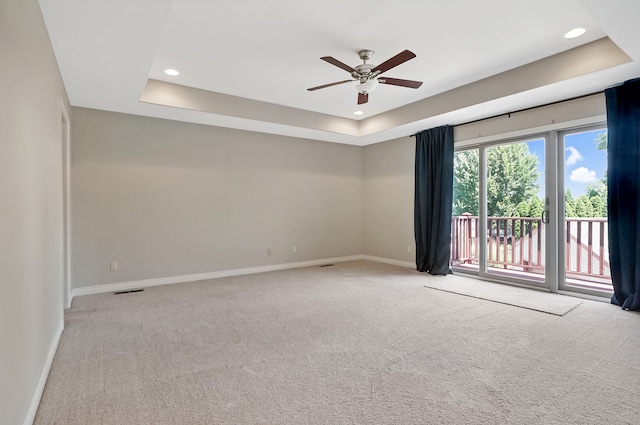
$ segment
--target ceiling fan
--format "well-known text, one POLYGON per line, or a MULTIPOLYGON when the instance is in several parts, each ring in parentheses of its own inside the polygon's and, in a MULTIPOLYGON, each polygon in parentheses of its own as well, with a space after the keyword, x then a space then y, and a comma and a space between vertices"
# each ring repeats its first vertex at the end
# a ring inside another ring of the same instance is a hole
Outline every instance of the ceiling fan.
POLYGON ((359 50, 358 55, 363 63, 353 68, 330 56, 321 57, 321 59, 342 69, 345 70, 351 74, 352 79, 327 84, 306 89, 312 91, 351 82, 360 82, 356 87, 358 91, 358 105, 367 103, 369 94, 380 84, 386 84, 417 89, 422 85, 422 81, 417 81, 400 79, 383 77, 378 77, 383 73, 415 57, 414 53, 408 50, 403 51, 379 65, 375 66, 366 62, 373 56, 374 50, 359 50))

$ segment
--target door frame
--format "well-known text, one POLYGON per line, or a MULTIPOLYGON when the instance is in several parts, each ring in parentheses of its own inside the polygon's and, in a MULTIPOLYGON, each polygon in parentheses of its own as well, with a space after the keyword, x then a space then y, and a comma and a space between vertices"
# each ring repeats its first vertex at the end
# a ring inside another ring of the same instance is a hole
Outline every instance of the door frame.
POLYGON ((62 190, 62 217, 63 221, 62 226, 62 269, 63 303, 64 309, 70 308, 72 300, 71 293, 72 289, 71 260, 71 150, 71 125, 70 116, 64 103, 61 103, 61 127, 60 131, 61 143, 61 168, 62 174, 61 178, 62 190))
MULTIPOLYGON (((610 298, 612 292, 565 286, 565 251, 563 243, 564 216, 565 212, 564 199, 564 134, 580 131, 588 131, 607 127, 606 115, 590 117, 557 123, 553 120, 552 124, 534 129, 515 131, 509 134, 498 134, 461 141, 455 144, 455 151, 461 151, 471 149, 479 149, 479 217, 486 217, 486 179, 483 177, 487 168, 485 148, 492 146, 542 137, 545 137, 545 206, 549 212, 550 221, 547 225, 545 248, 545 284, 524 279, 510 278, 492 274, 486 275, 486 263, 487 247, 479 243, 478 248, 479 267, 477 271, 465 269, 455 269, 455 272, 472 276, 479 279, 517 286, 528 287, 601 301, 610 298)), ((487 223, 483 220, 479 220, 478 227, 479 235, 487 235, 487 223)))
POLYGON ((556 219, 557 224, 562 223, 562 227, 558 226, 557 257, 558 271, 557 276, 559 293, 574 295, 578 294, 597 298, 595 299, 610 298, 612 292, 608 291, 570 286, 566 286, 566 257, 564 237, 559 236, 564 235, 565 211, 565 188, 564 181, 566 169, 565 168, 564 152, 565 148, 564 138, 566 135, 587 132, 607 128, 607 121, 599 121, 587 125, 579 126, 563 129, 557 132, 557 144, 556 149, 557 161, 556 165, 558 176, 557 183, 558 189, 556 219))
MULTIPOLYGON (((546 207, 550 206, 549 197, 550 180, 548 176, 548 156, 550 135, 549 131, 541 133, 534 133, 516 137, 499 139, 474 146, 479 152, 478 187, 479 203, 479 212, 478 229, 479 235, 487 235, 488 229, 487 219, 488 215, 487 204, 487 149, 498 146, 530 141, 538 139, 544 139, 545 159, 545 170, 544 183, 545 187, 546 207)), ((481 279, 521 286, 552 290, 550 283, 554 279, 550 279, 548 263, 554 259, 552 251, 556 245, 550 245, 549 224, 545 228, 545 269, 544 280, 539 281, 513 276, 507 276, 488 272, 487 266, 488 248, 482 236, 483 243, 478 243, 479 259, 478 275, 481 279)))

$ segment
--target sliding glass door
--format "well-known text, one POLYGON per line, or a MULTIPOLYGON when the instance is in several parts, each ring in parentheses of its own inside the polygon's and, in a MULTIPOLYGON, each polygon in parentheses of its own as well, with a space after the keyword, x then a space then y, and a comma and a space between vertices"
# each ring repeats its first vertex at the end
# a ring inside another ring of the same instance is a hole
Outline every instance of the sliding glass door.
POLYGON ((563 153, 560 167, 563 171, 559 186, 563 195, 559 212, 561 225, 559 230, 562 234, 559 248, 562 274, 559 281, 559 289, 587 293, 597 293, 603 291, 612 291, 608 247, 607 188, 607 129, 603 126, 593 126, 576 130, 562 132, 559 136, 559 147, 563 153))
POLYGON ((545 137, 516 141, 486 148, 486 214, 487 230, 486 253, 484 272, 488 275, 512 279, 523 279, 538 284, 545 283, 546 228, 543 218, 545 214, 545 137))
POLYGON ((461 148, 456 151, 454 161, 454 198, 452 228, 452 248, 451 265, 455 271, 472 273, 486 279, 544 287, 554 291, 561 290, 608 296, 612 290, 609 266, 606 178, 606 164, 607 131, 605 125, 594 125, 560 132, 552 131, 538 136, 461 148))
POLYGON ((456 151, 454 162, 454 202, 452 226, 452 266, 455 270, 477 273, 482 276, 542 286, 546 285, 545 275, 547 230, 545 223, 548 213, 545 208, 545 136, 496 144, 456 151))
POLYGON ((480 250, 479 245, 481 240, 479 230, 479 207, 480 203, 479 192, 479 148, 473 148, 454 152, 454 192, 452 226, 452 254, 451 261, 452 267, 464 271, 478 273, 480 259, 479 254, 480 250))

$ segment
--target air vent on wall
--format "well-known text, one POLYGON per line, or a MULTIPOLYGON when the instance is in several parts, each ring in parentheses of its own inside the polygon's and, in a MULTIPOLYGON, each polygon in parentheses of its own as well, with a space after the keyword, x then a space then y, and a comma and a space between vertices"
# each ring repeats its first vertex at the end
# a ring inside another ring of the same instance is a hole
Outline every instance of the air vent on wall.
POLYGON ((119 291, 115 292, 112 294, 116 295, 132 293, 138 292, 142 292, 145 290, 143 289, 133 289, 135 290, 119 291))

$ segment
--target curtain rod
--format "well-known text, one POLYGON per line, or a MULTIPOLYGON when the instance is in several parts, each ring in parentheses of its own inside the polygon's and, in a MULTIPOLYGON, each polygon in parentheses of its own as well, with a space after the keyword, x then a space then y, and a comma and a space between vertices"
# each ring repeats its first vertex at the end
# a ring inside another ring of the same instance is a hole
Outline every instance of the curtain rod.
MULTIPOLYGON (((544 104, 531 107, 525 108, 510 112, 503 113, 462 123, 452 125, 455 127, 462 126, 479 122, 496 118, 504 116, 508 116, 510 118, 512 114, 514 114, 545 107, 580 99, 604 93, 604 91, 600 91, 594 92, 562 100, 551 102, 544 104)), ((415 137, 415 134, 413 134, 408 137, 415 137)))

